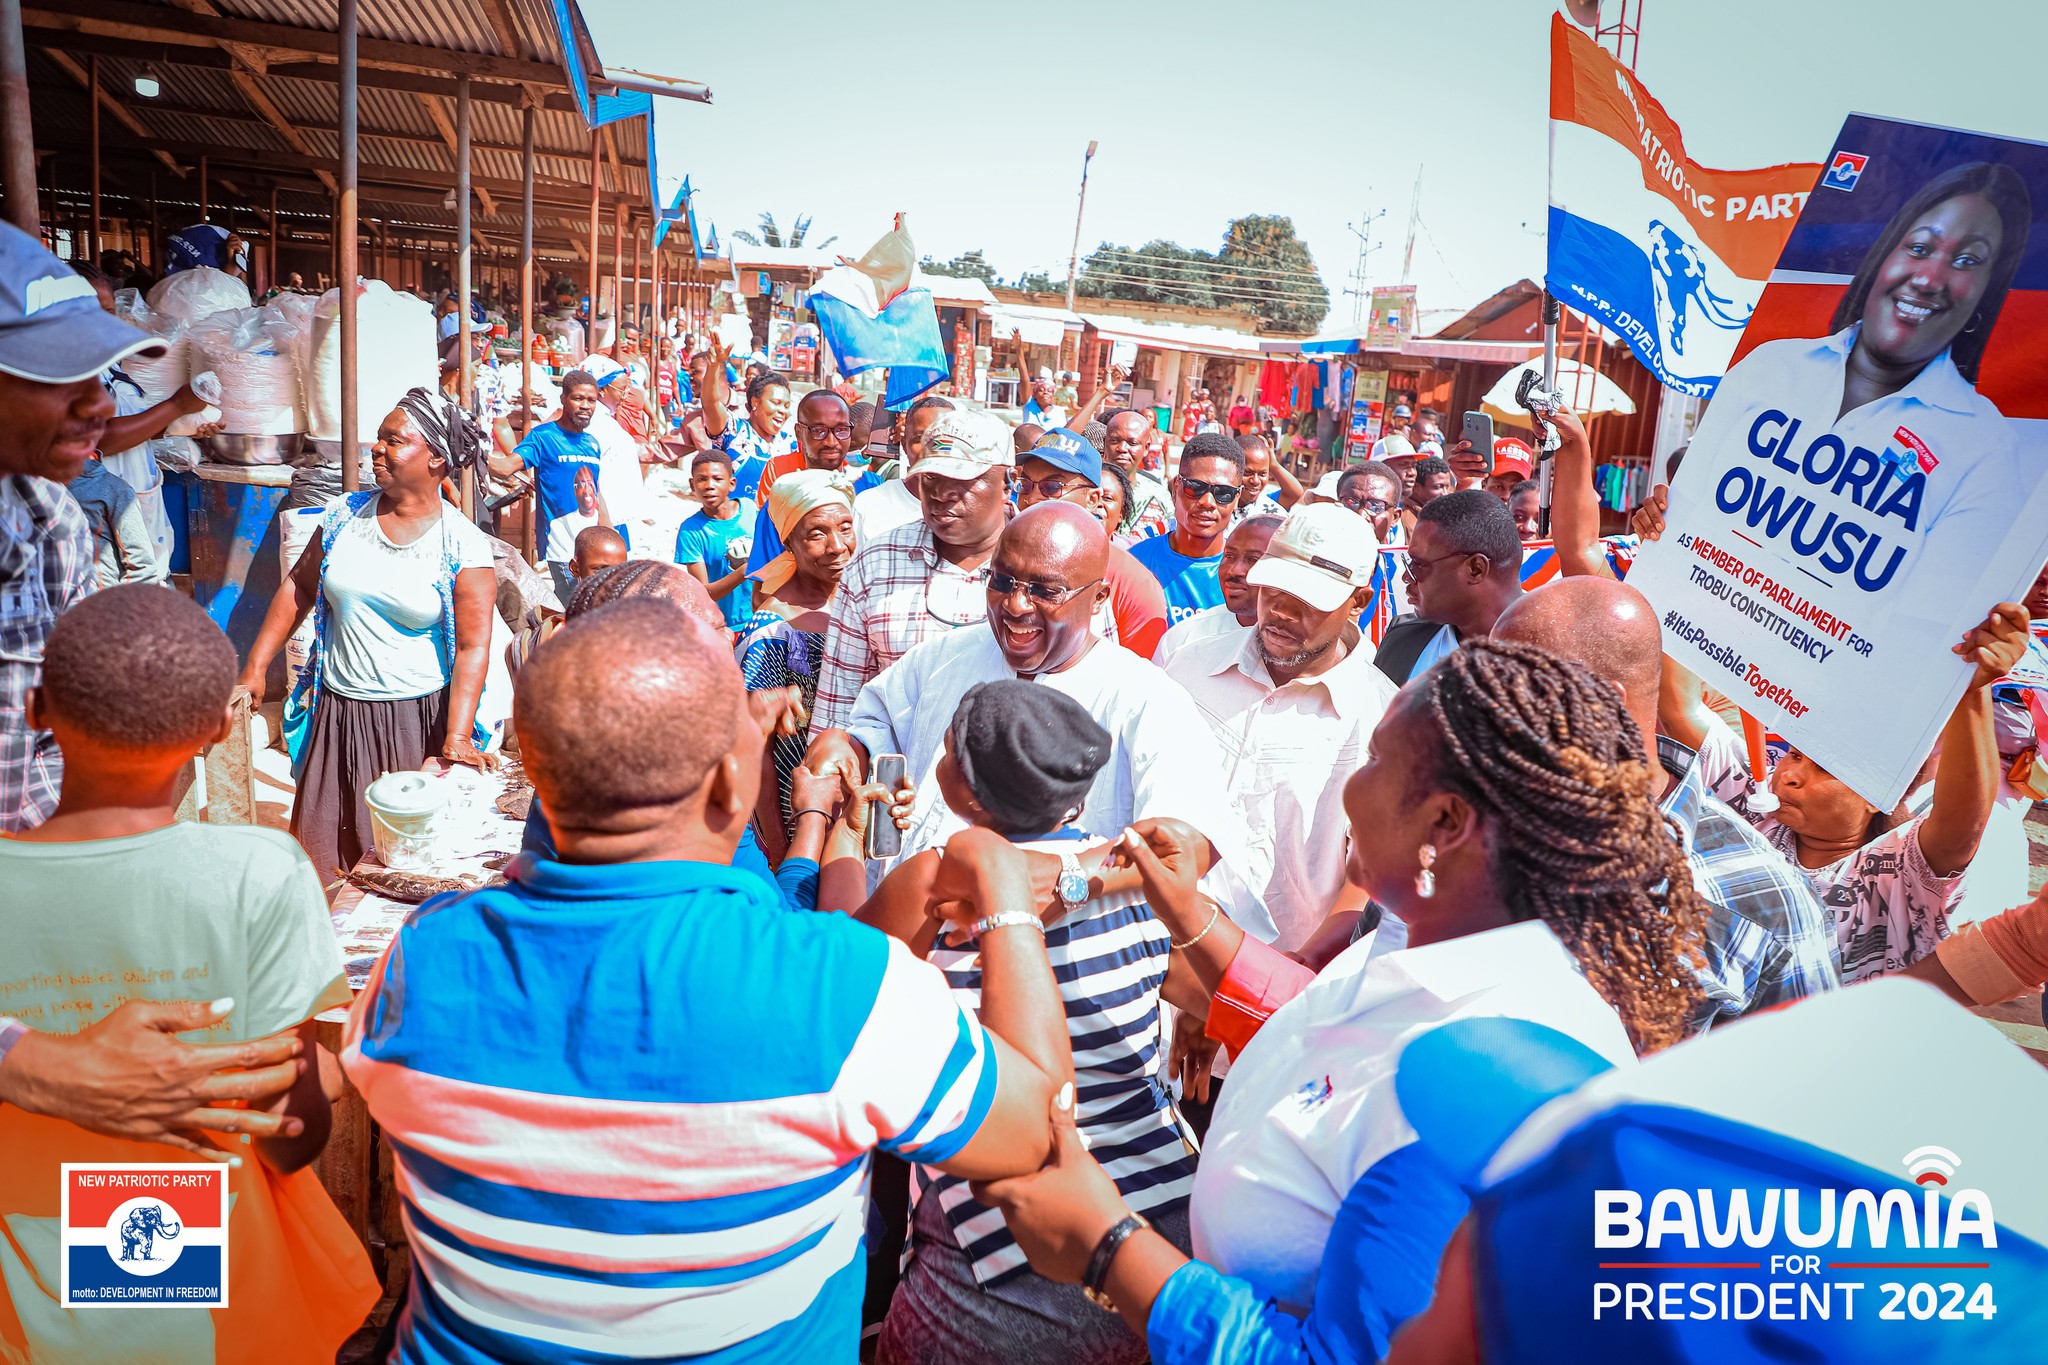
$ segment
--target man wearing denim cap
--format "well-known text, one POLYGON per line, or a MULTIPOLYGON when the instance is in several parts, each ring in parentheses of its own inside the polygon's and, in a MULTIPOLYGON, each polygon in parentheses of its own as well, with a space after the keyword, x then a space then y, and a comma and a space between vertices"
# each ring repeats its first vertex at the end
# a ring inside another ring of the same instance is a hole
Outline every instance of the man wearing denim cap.
MULTIPOLYGON (((1106 524, 1106 505, 1101 495, 1102 457, 1094 445, 1070 427, 1045 433, 1019 464, 1015 500, 1020 511, 1042 501, 1055 499, 1077 503, 1106 524)), ((1111 543, 1107 579, 1111 590, 1106 613, 1098 615, 1098 628, 1105 639, 1114 641, 1144 657, 1151 657, 1168 625, 1165 595, 1157 579, 1122 547, 1111 543)))
POLYGON ((29 729, 24 710, 26 693, 39 678, 43 642, 56 617, 93 589, 95 556, 87 520, 63 486, 81 475, 116 408, 99 376, 107 367, 139 352, 161 353, 162 342, 101 310, 94 287, 20 229, 0 223, 0 408, 8 417, 0 427, 0 833, 31 828, 49 817, 57 803, 62 761, 50 735, 29 729))
POLYGON ((1345 780, 1363 763, 1368 740, 1397 688, 1373 666, 1373 649, 1356 618, 1371 603, 1379 546, 1370 521, 1338 505, 1320 503, 1297 508, 1289 513, 1245 578, 1258 597, 1256 625, 1192 642, 1172 656, 1165 671, 1189 691, 1224 754, 1226 789, 1248 838, 1245 874, 1272 916, 1279 949, 1296 951, 1322 922, 1344 885, 1347 825, 1341 801, 1345 780))

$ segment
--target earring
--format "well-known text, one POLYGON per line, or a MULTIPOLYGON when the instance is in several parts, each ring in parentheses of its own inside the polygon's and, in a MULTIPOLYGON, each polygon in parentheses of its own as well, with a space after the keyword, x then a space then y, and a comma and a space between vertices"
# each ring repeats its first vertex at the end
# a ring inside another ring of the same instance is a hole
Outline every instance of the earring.
POLYGON ((1978 331, 1982 323, 1981 314, 1973 314, 1970 323, 1962 330, 1964 334, 1972 334, 1978 331))
POLYGON ((1433 897, 1435 890, 1435 879, 1432 869, 1437 856, 1437 851, 1432 843, 1423 843, 1418 852, 1420 867, 1415 878, 1416 893, 1421 898, 1427 899, 1433 897))

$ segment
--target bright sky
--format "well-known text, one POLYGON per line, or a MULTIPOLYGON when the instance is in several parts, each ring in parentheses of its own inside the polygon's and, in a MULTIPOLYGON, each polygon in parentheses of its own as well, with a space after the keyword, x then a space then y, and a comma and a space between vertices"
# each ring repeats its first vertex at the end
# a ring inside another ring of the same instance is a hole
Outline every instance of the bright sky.
MULTIPOLYGON (((664 102, 657 158, 665 180, 690 175, 701 224, 751 228, 764 208, 786 226, 800 213, 814 214, 813 238, 857 255, 904 209, 919 251, 942 261, 979 247, 1005 281, 1034 268, 1064 279, 1084 146, 1097 139, 1080 249, 1163 238, 1214 251, 1228 219, 1250 212, 1291 216, 1332 294, 1331 326, 1349 325, 1358 242, 1348 226, 1375 212, 1367 285, 1401 284, 1415 178, 1423 176, 1411 271, 1422 310, 1466 306, 1521 277, 1541 278, 1545 209, 1547 25, 1553 6, 1541 0, 1262 0, 1254 4, 1201 0, 1131 11, 1099 0, 1038 0, 1026 7, 901 0, 863 9, 825 0, 651 6, 636 0, 581 0, 604 61, 710 84, 712 106, 664 102)), ((1645 0, 1638 74, 1680 125, 1694 160, 1722 169, 1822 158, 1849 111, 2048 140, 2048 102, 2037 97, 2048 9, 2030 0, 1930 7, 1924 0, 1645 0)))

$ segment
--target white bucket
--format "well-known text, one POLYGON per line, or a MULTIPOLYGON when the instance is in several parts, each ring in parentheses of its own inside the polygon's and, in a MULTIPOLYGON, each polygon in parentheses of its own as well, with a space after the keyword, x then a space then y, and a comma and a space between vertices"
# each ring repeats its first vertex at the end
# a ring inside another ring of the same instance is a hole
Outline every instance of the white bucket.
POLYGON ((384 866, 396 871, 425 871, 431 866, 436 818, 449 793, 448 785, 417 771, 383 773, 365 792, 365 800, 371 815, 374 850, 384 866))

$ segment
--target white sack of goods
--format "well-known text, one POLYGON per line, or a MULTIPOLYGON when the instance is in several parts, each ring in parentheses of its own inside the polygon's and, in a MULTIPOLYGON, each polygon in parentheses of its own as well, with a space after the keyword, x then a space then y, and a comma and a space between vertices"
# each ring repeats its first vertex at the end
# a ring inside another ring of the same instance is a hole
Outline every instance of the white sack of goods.
POLYGON ((220 386, 219 419, 227 433, 242 435, 278 435, 302 432, 305 426, 298 369, 301 332, 268 307, 221 311, 193 324, 188 333, 197 361, 218 376, 220 386))
MULTIPOLYGON (((440 368, 432 305, 411 295, 394 291, 379 280, 362 280, 358 284, 357 309, 358 329, 357 440, 366 447, 375 441, 378 426, 410 388, 435 385, 440 368)), ((302 378, 309 436, 321 440, 338 440, 341 433, 341 346, 338 291, 332 289, 320 298, 313 317, 302 378)))
MULTIPOLYGON (((138 290, 124 289, 116 292, 116 316, 158 337, 166 345, 163 354, 155 356, 133 355, 121 362, 119 368, 140 388, 143 405, 148 408, 169 398, 190 379, 191 369, 187 323, 182 318, 158 317, 138 290)), ((178 418, 171 430, 188 436, 207 416, 203 413, 178 418)))

